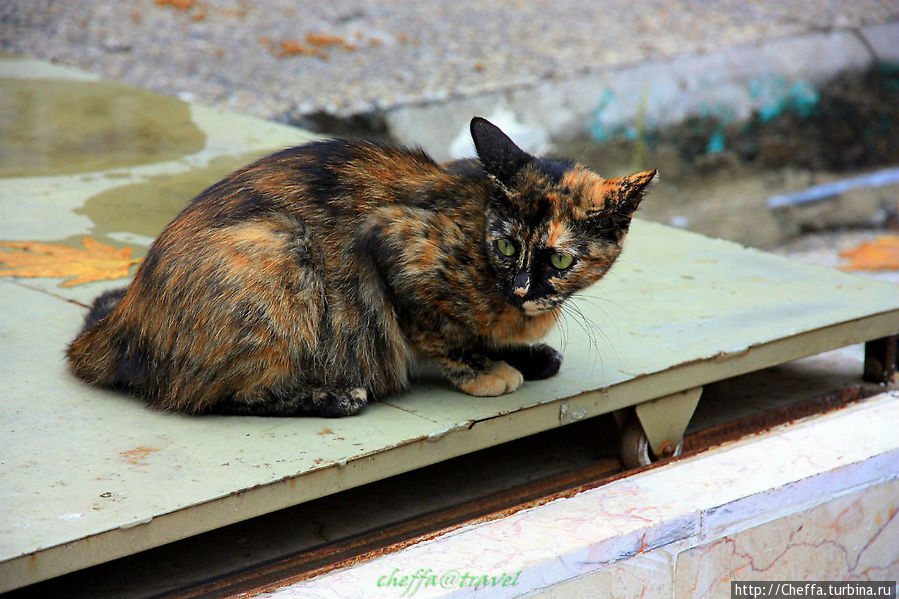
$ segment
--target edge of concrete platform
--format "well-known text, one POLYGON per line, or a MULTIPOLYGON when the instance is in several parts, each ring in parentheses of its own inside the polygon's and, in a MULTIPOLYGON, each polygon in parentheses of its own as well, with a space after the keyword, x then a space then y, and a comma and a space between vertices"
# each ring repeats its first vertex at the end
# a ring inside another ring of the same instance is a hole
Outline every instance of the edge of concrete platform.
POLYGON ((439 161, 473 155, 467 130, 471 115, 482 115, 495 121, 532 152, 544 152, 553 144, 588 138, 601 142, 622 135, 633 135, 637 128, 651 130, 677 124, 692 116, 710 116, 726 121, 742 121, 759 110, 813 98, 821 86, 842 73, 863 70, 878 62, 899 61, 899 52, 890 41, 899 38, 899 21, 865 28, 815 32, 702 54, 690 54, 636 64, 608 66, 597 71, 561 81, 554 80, 467 97, 452 98, 439 102, 426 101, 394 107, 368 117, 382 124, 388 133, 398 141, 423 146, 439 161))
POLYGON ((889 572, 894 531, 882 522, 892 516, 897 478, 892 466, 899 452, 888 431, 899 395, 890 391, 840 411, 785 425, 663 466, 491 520, 470 522, 450 532, 303 580, 286 581, 285 586, 259 589, 276 599, 358 596, 353 592, 364 588, 366 598, 396 597, 424 586, 423 597, 461 597, 459 579, 467 569, 510 576, 507 587, 494 583, 486 593, 491 597, 586 597, 611 584, 624 596, 725 597, 732 578, 762 571, 772 578, 801 577, 811 571, 839 580, 867 579, 871 572, 889 572), (853 437, 844 447, 832 442, 835 432, 853 437), (788 454, 795 458, 772 466, 770 456, 788 454), (821 553, 821 545, 839 548, 835 559, 821 553), (441 584, 423 582, 434 572, 441 584), (878 505, 862 515, 862 505, 878 505), (854 546, 856 553, 840 550, 854 546))

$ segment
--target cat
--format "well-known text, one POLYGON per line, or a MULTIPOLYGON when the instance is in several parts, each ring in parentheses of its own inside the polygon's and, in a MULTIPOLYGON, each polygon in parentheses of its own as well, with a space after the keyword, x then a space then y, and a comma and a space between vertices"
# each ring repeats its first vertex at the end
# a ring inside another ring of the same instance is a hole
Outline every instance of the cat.
POLYGON ((475 116, 469 126, 478 158, 439 165, 423 151, 367 141, 332 139, 282 150, 235 172, 198 195, 156 238, 128 287, 99 295, 66 353, 73 373, 92 384, 127 390, 159 408, 190 413, 338 417, 356 414, 370 402, 406 389, 416 362, 429 359, 455 388, 474 396, 495 396, 515 391, 524 381, 554 376, 563 358, 554 348, 537 342, 555 325, 564 301, 601 278, 617 259, 632 217, 657 171, 606 179, 571 160, 530 156, 490 121, 475 116))

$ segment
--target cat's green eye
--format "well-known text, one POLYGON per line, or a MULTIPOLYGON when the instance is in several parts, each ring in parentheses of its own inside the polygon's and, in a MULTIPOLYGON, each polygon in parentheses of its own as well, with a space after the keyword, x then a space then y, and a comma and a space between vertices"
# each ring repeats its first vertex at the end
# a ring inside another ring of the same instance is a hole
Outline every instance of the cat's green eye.
POLYGON ((573 257, 571 255, 555 252, 550 257, 550 262, 555 269, 562 270, 566 269, 572 265, 573 261, 573 257))
POLYGON ((505 238, 497 239, 496 245, 499 252, 506 256, 512 257, 516 252, 516 247, 512 242, 505 238))

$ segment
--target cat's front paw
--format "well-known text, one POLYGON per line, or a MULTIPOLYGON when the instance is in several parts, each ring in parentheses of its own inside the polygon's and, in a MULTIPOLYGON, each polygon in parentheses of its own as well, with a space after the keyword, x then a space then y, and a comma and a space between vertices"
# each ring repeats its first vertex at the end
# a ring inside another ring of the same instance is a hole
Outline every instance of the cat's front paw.
POLYGON ((538 344, 530 348, 531 352, 527 364, 523 369, 526 380, 537 380, 551 377, 558 373, 563 360, 562 354, 549 345, 543 344, 538 344))
POLYGON ((551 377, 558 373, 564 357, 556 350, 547 344, 538 344, 531 346, 523 346, 504 349, 499 351, 494 354, 495 359, 503 359, 521 372, 525 380, 537 380, 551 377))
POLYGON ((503 361, 495 362, 485 373, 484 373, 471 380, 459 385, 460 390, 475 396, 497 396, 517 390, 525 379, 519 371, 503 361))

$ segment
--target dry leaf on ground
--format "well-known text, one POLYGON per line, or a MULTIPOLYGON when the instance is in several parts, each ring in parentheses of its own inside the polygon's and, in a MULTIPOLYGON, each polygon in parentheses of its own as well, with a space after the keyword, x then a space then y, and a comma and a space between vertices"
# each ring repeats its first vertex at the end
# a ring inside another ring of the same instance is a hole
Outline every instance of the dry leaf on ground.
POLYGON ((862 243, 854 248, 842 251, 839 256, 850 259, 849 263, 840 268, 846 270, 899 270, 899 235, 886 235, 876 238, 875 240, 862 243))
POLYGON ((71 247, 63 244, 52 244, 33 241, 13 242, 0 242, 0 246, 22 251, 0 251, 0 276, 37 277, 74 277, 62 283, 63 288, 95 281, 123 278, 128 276, 130 266, 141 260, 131 258, 132 248, 117 249, 87 237, 83 238, 84 249, 71 247))

